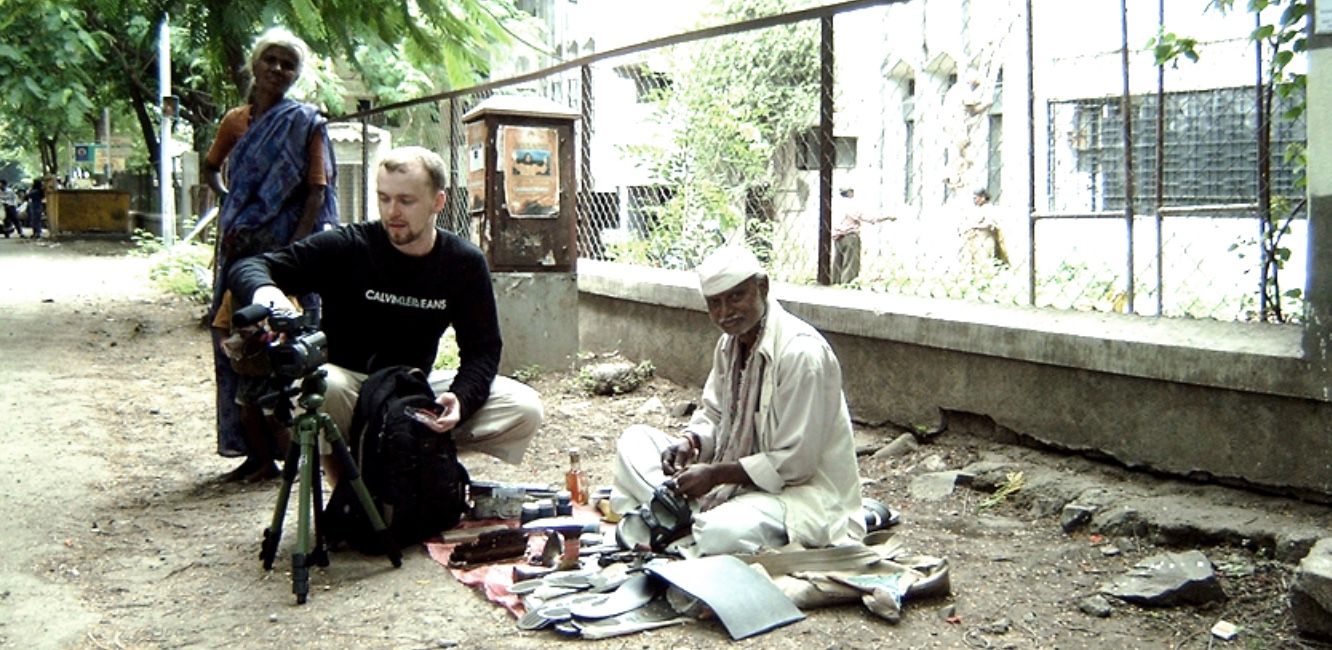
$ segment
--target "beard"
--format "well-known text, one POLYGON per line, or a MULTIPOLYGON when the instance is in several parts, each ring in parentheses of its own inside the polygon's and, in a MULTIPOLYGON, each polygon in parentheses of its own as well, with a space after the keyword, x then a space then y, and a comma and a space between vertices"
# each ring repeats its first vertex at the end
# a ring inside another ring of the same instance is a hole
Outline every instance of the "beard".
POLYGON ((391 242, 396 245, 403 246, 414 243, 422 239, 427 235, 428 229, 424 228, 417 230, 413 230, 410 226, 400 229, 386 228, 391 242))

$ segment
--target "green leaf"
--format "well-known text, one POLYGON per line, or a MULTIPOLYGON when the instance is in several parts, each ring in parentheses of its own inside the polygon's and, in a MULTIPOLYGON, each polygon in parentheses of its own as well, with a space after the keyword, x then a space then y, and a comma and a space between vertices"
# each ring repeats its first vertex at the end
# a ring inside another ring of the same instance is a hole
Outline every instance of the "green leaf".
POLYGON ((1281 18, 1281 23, 1283 27, 1288 27, 1293 26, 1304 18, 1307 14, 1308 6, 1302 2, 1292 2, 1283 12, 1281 18))

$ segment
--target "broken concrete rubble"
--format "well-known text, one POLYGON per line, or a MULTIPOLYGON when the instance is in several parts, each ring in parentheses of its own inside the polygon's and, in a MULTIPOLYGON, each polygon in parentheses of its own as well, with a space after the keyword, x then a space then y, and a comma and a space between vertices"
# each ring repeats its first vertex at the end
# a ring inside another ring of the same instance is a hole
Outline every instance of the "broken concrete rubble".
POLYGON ((1301 634, 1319 639, 1332 640, 1332 538, 1325 538, 1316 542, 1306 557, 1300 561, 1295 578, 1290 588, 1290 603, 1293 622, 1301 634))
POLYGON ((951 495, 957 482, 958 471, 945 471, 943 472, 933 472, 914 477, 911 482, 909 488, 910 493, 913 498, 928 501, 935 501, 943 499, 951 495))
POLYGON ((1133 567, 1124 575, 1101 588, 1103 592, 1129 602, 1147 606, 1170 606, 1182 604, 1200 604, 1224 600, 1226 596, 1210 561, 1202 552, 1195 550, 1181 553, 1167 553, 1146 558, 1133 567))

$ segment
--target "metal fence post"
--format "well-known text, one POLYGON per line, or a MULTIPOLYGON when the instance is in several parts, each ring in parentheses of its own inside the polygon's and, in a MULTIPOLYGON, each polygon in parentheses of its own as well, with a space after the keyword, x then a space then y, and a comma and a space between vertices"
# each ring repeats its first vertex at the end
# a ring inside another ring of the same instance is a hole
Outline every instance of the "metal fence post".
POLYGON ((832 283, 830 270, 832 250, 831 246, 833 178, 833 171, 836 153, 833 128, 834 94, 834 36, 833 15, 820 17, 821 36, 820 43, 820 112, 819 135, 820 156, 819 165, 819 214, 817 280, 819 284, 828 285, 832 283))
MULTIPOLYGON (((1265 101, 1263 44, 1261 39, 1254 39, 1255 57, 1255 103, 1256 107, 1255 132, 1257 154, 1255 162, 1256 170, 1259 234, 1258 240, 1261 253, 1259 257, 1259 320, 1267 320, 1269 312, 1268 295, 1268 265, 1273 262, 1269 258, 1270 252, 1267 243, 1271 238, 1272 219, 1270 185, 1270 167, 1268 109, 1265 101)), ((1261 14, 1254 11, 1255 29, 1260 29, 1262 25, 1261 14)))
POLYGON ((1036 306, 1036 165, 1035 112, 1033 13, 1033 0, 1026 0, 1025 7, 1026 71, 1027 136, 1028 143, 1027 170, 1027 194, 1028 198, 1027 211, 1028 245, 1028 305, 1036 306))
POLYGON ((1134 217, 1135 178, 1133 172, 1132 107, 1130 81, 1127 0, 1120 0, 1122 49, 1121 58, 1123 87, 1122 104, 1124 161, 1124 196, 1125 204, 1124 208, 1127 232, 1126 261, 1127 284, 1125 296, 1127 313, 1135 313, 1135 256, 1134 217))
MULTIPOLYGON (((368 200, 369 160, 368 114, 362 114, 361 119, 361 176, 359 180, 361 184, 360 201, 360 218, 361 222, 368 221, 368 200)), ((367 110, 369 102, 365 102, 367 110)))
POLYGON ((594 96, 592 89, 592 74, 590 65, 585 64, 580 67, 580 124, 578 125, 580 138, 580 167, 579 190, 584 193, 590 192, 594 186, 593 182, 591 160, 591 147, 593 126, 594 96))

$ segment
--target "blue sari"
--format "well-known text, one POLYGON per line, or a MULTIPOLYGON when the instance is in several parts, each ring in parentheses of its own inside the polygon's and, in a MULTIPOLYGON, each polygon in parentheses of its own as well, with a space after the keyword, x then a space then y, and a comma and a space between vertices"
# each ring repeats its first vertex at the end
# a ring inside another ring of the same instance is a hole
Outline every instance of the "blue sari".
MULTIPOLYGON (((314 107, 285 98, 253 121, 227 157, 228 194, 219 214, 219 248, 210 316, 216 314, 227 288, 225 278, 232 265, 242 259, 277 249, 291 243, 310 191, 324 191, 325 200, 314 225, 313 233, 338 224, 335 184, 335 163, 324 120, 314 107), (322 138, 325 153, 324 169, 327 186, 308 186, 310 138, 316 135, 322 138)), ((219 344, 225 334, 213 329, 214 361, 217 391, 218 454, 230 457, 248 455, 240 412, 235 400, 238 378, 219 344)), ((302 308, 318 313, 319 304, 316 293, 300 297, 302 308)))

